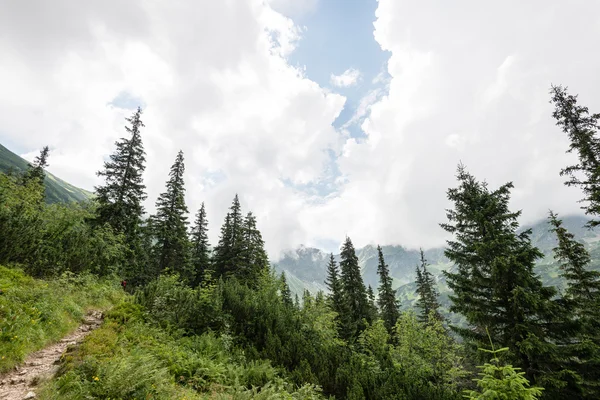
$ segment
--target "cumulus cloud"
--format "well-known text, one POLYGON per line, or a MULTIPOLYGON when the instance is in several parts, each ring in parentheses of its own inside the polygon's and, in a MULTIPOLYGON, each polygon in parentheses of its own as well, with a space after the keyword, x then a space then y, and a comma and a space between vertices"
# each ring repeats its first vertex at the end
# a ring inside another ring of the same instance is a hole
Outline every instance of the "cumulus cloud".
POLYGON ((330 82, 333 86, 340 87, 349 87, 355 85, 358 81, 361 75, 359 70, 353 68, 349 68, 340 75, 331 74, 330 82))
POLYGON ((46 144, 53 148, 50 171, 72 183, 88 189, 99 183, 94 173, 101 168, 104 158, 114 150, 114 141, 126 134, 123 126, 136 98, 145 104, 143 138, 147 154, 146 183, 148 187, 147 209, 152 213, 157 195, 163 191, 169 168, 179 148, 185 151, 187 198, 190 210, 195 211, 202 200, 206 202, 210 222, 211 240, 215 242, 227 208, 236 192, 240 194, 244 208, 256 212, 270 252, 306 241, 308 232, 301 230, 297 219, 304 200, 282 182, 304 184, 318 179, 329 161, 327 150, 338 147, 338 135, 331 125, 343 107, 345 98, 324 90, 288 64, 285 57, 293 50, 300 31, 292 21, 260 0, 240 1, 196 1, 154 2, 132 1, 124 5, 116 1, 86 3, 58 0, 50 4, 40 0, 32 2, 5 2, 0 18, 0 87, 0 135, 32 152, 46 144))
MULTIPOLYGON (((99 182, 95 174, 124 132, 124 120, 137 100, 145 104, 143 137, 147 153, 148 211, 152 211, 178 149, 185 151, 187 199, 191 212, 206 201, 213 243, 233 195, 238 191, 245 209, 254 211, 272 257, 287 246, 339 242, 348 234, 358 246, 373 242, 424 247, 443 244, 444 234, 437 224, 445 220, 446 190, 455 184, 454 169, 461 159, 477 177, 487 180, 492 187, 514 180, 513 208, 524 209, 524 223, 544 216, 548 208, 564 213, 578 211, 579 190, 564 187, 557 172, 574 159, 565 153, 568 141, 552 122, 548 91, 551 83, 567 84, 592 111, 600 111, 599 76, 600 58, 591 50, 600 34, 599 4, 582 0, 571 2, 538 0, 523 2, 513 0, 492 4, 469 0, 458 5, 439 0, 429 3, 400 0, 379 0, 374 36, 382 48, 391 52, 384 89, 365 94, 352 122, 361 125, 366 137, 356 141, 331 127, 345 105, 345 98, 319 86, 287 62, 303 32, 275 3, 262 0, 149 2, 137 0, 127 2, 5 1, 0 18, 0 137, 18 145, 32 156, 44 145, 51 146, 50 171, 73 184, 89 189, 99 182), (296 188, 320 184, 325 179, 333 179, 336 191, 318 200, 296 188)), ((340 86, 355 83, 361 73, 352 69, 339 76, 340 86)))
POLYGON ((496 187, 508 181, 514 181, 512 208, 523 210, 522 223, 529 223, 546 216, 549 207, 563 214, 579 212, 579 189, 565 187, 558 171, 573 161, 575 155, 567 155, 568 140, 552 121, 548 93, 551 83, 568 85, 592 111, 600 111, 599 75, 600 57, 590 50, 600 35, 599 4, 582 1, 567 4, 559 1, 513 1, 485 4, 474 0, 451 4, 441 0, 423 3, 404 0, 379 0, 374 36, 383 49, 392 53, 386 70, 391 77, 388 93, 369 105, 370 113, 361 125, 367 138, 359 141, 349 138, 340 154, 339 167, 346 182, 338 196, 317 208, 311 209, 301 218, 306 229, 311 229, 324 238, 342 238, 347 233, 359 246, 371 242, 403 244, 412 247, 442 245, 446 236, 438 224, 445 221, 446 189, 455 185, 455 169, 461 160, 475 176, 496 187))

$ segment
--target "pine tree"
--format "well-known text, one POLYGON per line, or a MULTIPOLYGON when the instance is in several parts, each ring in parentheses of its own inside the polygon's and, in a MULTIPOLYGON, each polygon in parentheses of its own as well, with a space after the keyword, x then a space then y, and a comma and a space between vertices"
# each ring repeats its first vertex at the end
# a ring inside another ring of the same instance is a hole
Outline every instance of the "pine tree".
MULTIPOLYGON (((549 221, 558 240, 558 246, 554 249, 555 259, 561 263, 561 275, 567 283, 567 287, 563 301, 563 314, 565 320, 558 339, 566 346, 565 352, 567 353, 568 367, 575 370, 583 379, 583 398, 595 399, 600 398, 600 272, 588 269, 591 258, 583 244, 574 239, 574 235, 562 226, 562 222, 555 213, 550 212, 549 221)), ((576 398, 573 394, 569 398, 576 398)))
POLYGON ((210 267, 210 246, 208 236, 208 222, 204 203, 202 203, 200 208, 196 215, 196 219, 191 234, 191 243, 192 247, 191 258, 191 262, 194 276, 192 284, 194 287, 200 284, 205 274, 210 267))
MULTIPOLYGON (((576 152, 579 157, 579 163, 562 169, 559 175, 570 177, 565 183, 568 186, 580 186, 584 193, 583 201, 587 203, 583 208, 588 215, 597 218, 600 214, 600 139, 596 134, 599 129, 600 114, 589 114, 588 108, 577 104, 577 96, 569 95, 566 88, 559 86, 552 86, 551 91, 552 98, 551 102, 556 106, 552 116, 557 120, 556 124, 562 128, 563 132, 567 134, 571 143, 567 152, 576 152)), ((588 227, 594 227, 600 224, 600 220, 593 219, 588 222, 588 227)))
POLYGON ((236 275, 240 266, 244 266, 244 258, 243 260, 245 242, 244 233, 244 220, 241 213, 241 207, 238 196, 236 194, 229 211, 226 216, 222 227, 218 245, 214 248, 214 268, 218 276, 228 278, 236 275))
POLYGON ((340 280, 338 267, 333 255, 331 253, 329 262, 327 268, 327 277, 325 283, 329 291, 327 299, 330 307, 333 311, 337 313, 338 321, 343 312, 343 292, 341 280, 340 280))
POLYGON ((144 210, 142 203, 146 199, 145 186, 143 182, 142 175, 145 169, 145 154, 142 143, 140 129, 145 126, 141 120, 142 111, 139 107, 132 117, 125 119, 132 125, 124 127, 131 138, 123 138, 116 142, 116 151, 110 156, 110 160, 104 163, 104 169, 96 174, 106 179, 104 184, 95 188, 98 203, 96 223, 100 225, 108 224, 118 233, 124 234, 126 242, 129 246, 130 254, 126 263, 129 269, 123 273, 127 279, 144 274, 145 251, 142 245, 141 231, 142 217, 144 210))
POLYGON ((293 306, 293 302, 290 289, 286 279, 285 274, 283 271, 280 276, 281 293, 281 297, 282 301, 286 306, 291 307, 293 306))
POLYGON ((550 359, 555 348, 547 339, 546 323, 551 305, 550 300, 555 293, 553 288, 544 287, 533 271, 535 261, 542 256, 539 250, 531 245, 529 229, 517 234, 519 212, 511 212, 508 208, 512 184, 508 183, 491 192, 485 183, 480 183, 460 165, 458 171, 459 187, 448 190, 448 197, 454 204, 454 209, 447 210, 448 223, 440 225, 455 236, 455 240, 449 240, 445 254, 458 268, 453 272, 446 272, 449 287, 453 290, 451 311, 458 312, 465 316, 470 326, 466 328, 454 328, 467 340, 480 345, 486 342, 486 328, 489 328, 493 342, 509 348, 517 363, 530 377, 539 377, 540 371, 546 367, 544 360, 550 359))
POLYGON ((438 299, 438 294, 433 276, 427 269, 428 264, 422 249, 420 251, 420 267, 418 264, 416 269, 417 277, 416 285, 417 285, 416 291, 418 298, 416 305, 420 310, 419 321, 422 323, 428 323, 431 316, 440 321, 443 319, 439 311, 440 305, 438 299))
POLYGON ((341 336, 348 339, 357 337, 360 332, 365 328, 364 319, 367 323, 371 323, 369 312, 367 293, 362 277, 354 247, 349 237, 342 246, 340 258, 341 279, 344 307, 344 313, 341 317, 342 324, 341 329, 341 336))
POLYGON ((270 267, 267 254, 264 248, 264 242, 261 234, 257 227, 256 219, 250 211, 243 221, 242 231, 243 233, 242 256, 241 254, 242 262, 238 267, 237 276, 242 279, 251 286, 255 286, 258 282, 259 277, 265 273, 270 267))
POLYGON ((397 321, 400 315, 399 308, 400 308, 400 304, 392 287, 392 279, 389 274, 389 268, 385 261, 381 246, 377 246, 378 256, 378 265, 377 272, 379 276, 380 285, 378 289, 379 294, 378 301, 379 308, 381 312, 381 316, 388 333, 392 334, 397 321))
POLYGON ((24 175, 23 178, 24 183, 27 184, 33 182, 40 185, 43 185, 45 177, 45 170, 48 166, 49 146, 44 146, 40 152, 40 153, 34 160, 33 164, 29 165, 30 167, 24 175))
POLYGON ((168 269, 180 274, 181 278, 188 281, 194 279, 189 262, 189 255, 190 245, 187 233, 187 215, 188 211, 185 201, 185 191, 183 175, 185 170, 183 152, 179 151, 175 161, 170 170, 165 192, 159 195, 156 204, 156 214, 151 217, 152 230, 156 241, 155 252, 158 272, 168 269))
POLYGON ((378 308, 377 308, 375 295, 373 289, 369 284, 367 288, 368 308, 368 318, 366 318, 370 321, 375 321, 378 317, 378 308))

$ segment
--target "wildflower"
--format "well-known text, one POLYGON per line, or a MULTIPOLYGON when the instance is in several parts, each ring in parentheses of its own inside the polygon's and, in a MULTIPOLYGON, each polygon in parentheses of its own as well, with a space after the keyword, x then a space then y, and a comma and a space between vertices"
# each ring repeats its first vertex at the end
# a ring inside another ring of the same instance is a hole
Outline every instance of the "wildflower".
POLYGON ((93 380, 95 381, 99 381, 99 377, 95 376, 93 376, 93 380))

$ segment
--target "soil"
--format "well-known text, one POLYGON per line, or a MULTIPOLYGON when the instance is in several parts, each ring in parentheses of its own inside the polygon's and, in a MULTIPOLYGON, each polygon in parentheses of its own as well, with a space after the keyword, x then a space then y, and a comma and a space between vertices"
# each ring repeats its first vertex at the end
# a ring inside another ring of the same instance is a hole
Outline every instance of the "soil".
POLYGON ((36 396, 36 390, 39 383, 53 376, 57 371, 61 357, 66 350, 68 346, 77 345, 88 334, 96 328, 101 325, 103 316, 101 311, 90 311, 84 320, 83 324, 73 333, 65 337, 58 342, 47 347, 28 356, 24 363, 5 374, 0 376, 0 400, 15 400, 34 399, 36 396))

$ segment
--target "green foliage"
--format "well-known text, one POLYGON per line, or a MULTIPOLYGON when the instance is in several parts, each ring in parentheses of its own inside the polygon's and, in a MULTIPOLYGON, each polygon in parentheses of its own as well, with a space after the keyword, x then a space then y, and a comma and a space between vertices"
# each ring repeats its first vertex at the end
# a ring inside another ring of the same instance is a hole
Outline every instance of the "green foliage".
POLYGON ((167 333, 163 330, 139 320, 140 310, 129 304, 116 307, 118 311, 108 313, 105 324, 87 337, 82 345, 64 358, 59 378, 49 383, 44 389, 40 397, 44 399, 134 398, 181 399, 219 398, 236 399, 260 398, 273 399, 320 399, 319 389, 311 385, 304 385, 297 389, 282 377, 278 371, 265 361, 247 360, 243 352, 233 346, 229 336, 210 333, 188 337, 167 333))
POLYGON ((398 363, 407 375, 408 379, 419 381, 427 381, 435 387, 453 389, 457 388, 466 375, 466 371, 463 367, 462 352, 461 348, 444 328, 440 320, 434 317, 433 312, 428 323, 424 324, 419 322, 414 312, 403 312, 395 327, 397 342, 391 353, 395 363, 398 363))
MULTIPOLYGON (((588 108, 577 104, 577 96, 569 95, 566 88, 559 86, 552 86, 550 93, 552 97, 551 101, 555 107, 553 114, 557 125, 566 133, 570 141, 568 152, 576 152, 580 160, 576 165, 569 166, 561 170, 560 175, 570 177, 565 183, 568 186, 580 186, 585 196, 583 200, 586 204, 582 207, 589 216, 596 217, 600 216, 600 190, 599 186, 600 180, 600 140, 597 136, 599 125, 600 114, 590 114, 588 108)), ((594 227, 600 224, 600 220, 594 219, 588 222, 588 227, 594 227)))
POLYGON ((478 367, 483 371, 479 375, 482 377, 474 380, 477 382, 478 390, 468 390, 464 397, 470 400, 535 400, 540 398, 543 389, 539 387, 530 387, 529 381, 525 377, 525 372, 519 372, 520 368, 515 368, 511 365, 500 365, 498 354, 508 350, 508 348, 503 348, 496 350, 479 349, 493 355, 491 362, 478 367))
POLYGON ((350 238, 347 237, 342 247, 340 256, 341 282, 343 301, 344 304, 342 314, 340 315, 341 327, 340 332, 341 336, 347 339, 356 338, 362 329, 371 321, 370 308, 368 302, 367 291, 363 282, 355 250, 350 238))
POLYGON ((125 119, 132 125, 124 127, 131 138, 123 138, 116 142, 116 150, 104 164, 104 169, 97 174, 105 179, 104 184, 95 188, 98 203, 98 207, 96 220, 98 225, 102 226, 106 224, 110 225, 116 232, 124 235, 129 249, 127 264, 129 271, 123 271, 123 275, 128 278, 134 277, 139 274, 145 259, 141 235, 142 216, 144 212, 142 202, 146 199, 145 186, 143 182, 142 175, 145 169, 145 154, 142 143, 140 129, 145 126, 141 120, 142 111, 139 107, 132 117, 125 119))
POLYGON ((153 237, 156 242, 152 252, 157 264, 156 271, 159 273, 166 269, 179 274, 181 279, 191 283, 196 279, 195 272, 191 270, 190 259, 190 253, 191 245, 188 238, 187 229, 188 222, 187 217, 188 210, 185 201, 185 191, 183 175, 185 171, 183 152, 179 151, 175 161, 170 170, 169 179, 166 184, 166 191, 160 194, 156 204, 157 213, 150 218, 153 237))
POLYGON ((18 263, 24 265, 29 272, 36 276, 54 276, 65 271, 78 272, 91 272, 101 275, 108 275, 118 270, 123 260, 125 249, 122 236, 115 234, 108 225, 92 226, 88 221, 94 218, 95 210, 92 204, 79 203, 44 205, 40 203, 41 193, 36 183, 20 185, 17 178, 0 174, 0 263, 18 263))
POLYGON ((191 234, 191 260, 193 275, 192 286, 196 287, 201 283, 206 272, 209 271, 211 264, 211 251, 208 236, 208 222, 204 202, 201 206, 196 215, 196 219, 191 234))
POLYGON ((439 295, 435 286, 435 281, 432 274, 427 269, 427 262, 422 248, 420 251, 421 260, 416 269, 417 276, 416 285, 416 294, 418 295, 418 299, 416 305, 420 310, 419 318, 420 322, 425 323, 429 321, 431 314, 436 319, 441 321, 443 318, 439 312, 440 306, 438 299, 439 295))
POLYGON ((88 308, 106 308, 123 298, 123 291, 114 279, 100 279, 88 274, 75 275, 67 273, 58 278, 46 281, 35 279, 24 274, 22 270, 0 266, 0 372, 5 372, 24 359, 26 355, 43 347, 49 343, 55 341, 80 324, 81 319, 88 308))
POLYGON ((454 203, 454 208, 447 211, 448 223, 441 225, 445 230, 454 235, 454 240, 450 240, 445 255, 458 266, 455 272, 445 272, 449 287, 453 290, 451 311, 462 313, 471 327, 457 330, 466 339, 480 345, 484 343, 488 326, 493 341, 509 348, 518 366, 522 367, 528 376, 533 377, 540 370, 548 369, 547 361, 555 356, 556 347, 549 339, 549 332, 552 308, 551 298, 556 294, 554 288, 544 287, 533 270, 536 260, 542 256, 539 250, 531 245, 528 231, 517 233, 519 212, 512 212, 508 209, 512 184, 508 183, 493 191, 489 190, 486 183, 479 182, 460 165, 458 171, 459 187, 448 190, 448 198, 454 203))
POLYGON ((377 246, 379 264, 377 269, 380 281, 378 302, 381 315, 386 328, 390 334, 392 333, 399 317, 399 312, 400 304, 392 287, 392 279, 389 273, 389 268, 385 261, 381 246, 377 246))
MULTIPOLYGON (((45 171, 44 188, 44 196, 46 203, 51 204, 77 202, 90 200, 93 196, 93 194, 85 190, 75 187, 45 171)), ((29 169, 29 163, 0 144, 0 172, 12 176, 19 176, 26 173, 29 169)))

